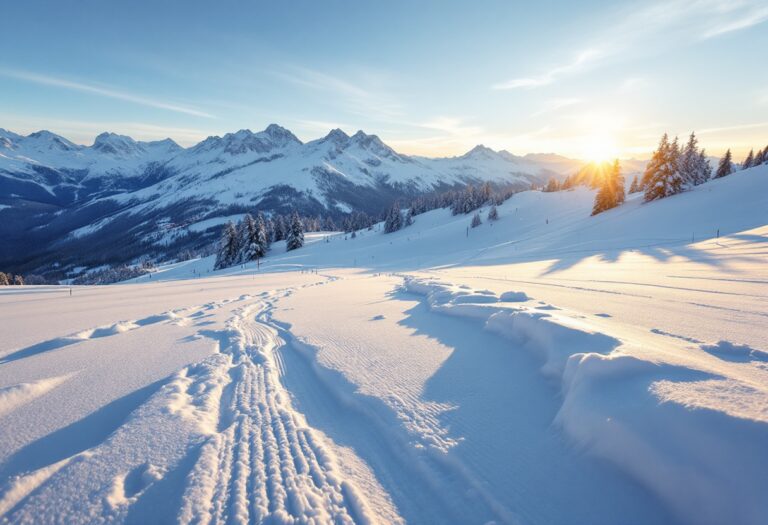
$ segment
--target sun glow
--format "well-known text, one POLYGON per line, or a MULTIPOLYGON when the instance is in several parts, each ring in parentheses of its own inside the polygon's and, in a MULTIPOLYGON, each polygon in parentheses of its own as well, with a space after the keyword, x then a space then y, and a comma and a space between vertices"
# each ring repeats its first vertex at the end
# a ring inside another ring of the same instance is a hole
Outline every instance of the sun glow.
POLYGON ((608 136, 592 136, 585 139, 583 147, 583 153, 585 160, 587 160, 599 163, 614 160, 618 155, 618 149, 615 138, 608 136))

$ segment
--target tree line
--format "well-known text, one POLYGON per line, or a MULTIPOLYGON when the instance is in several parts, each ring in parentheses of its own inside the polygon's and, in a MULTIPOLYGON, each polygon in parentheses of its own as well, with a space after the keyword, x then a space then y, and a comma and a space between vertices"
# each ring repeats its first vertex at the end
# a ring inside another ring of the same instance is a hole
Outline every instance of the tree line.
MULTIPOLYGON (((714 179, 725 177, 740 169, 746 169, 768 163, 768 146, 754 153, 753 148, 739 166, 733 162, 731 150, 729 148, 720 160, 716 169, 712 169, 703 148, 699 148, 696 133, 691 133, 685 145, 681 146, 677 137, 671 140, 666 132, 661 138, 659 144, 648 163, 641 178, 635 176, 629 187, 629 194, 643 192, 645 202, 659 199, 674 195, 714 179)), ((543 191, 548 192, 563 190, 582 185, 597 189, 592 216, 622 204, 625 200, 625 181, 618 159, 612 163, 591 163, 582 167, 574 174, 565 178, 561 184, 555 179, 549 180, 543 191)))
POLYGON ((15 275, 11 273, 0 272, 0 286, 19 285, 24 285, 25 283, 23 276, 19 274, 15 275))
POLYGON ((272 242, 285 240, 288 252, 304 246, 304 233, 308 225, 314 229, 320 230, 320 224, 314 224, 312 219, 301 218, 296 211, 287 217, 276 215, 272 218, 267 218, 259 211, 255 218, 248 213, 236 224, 230 221, 225 225, 216 255, 214 269, 219 269, 247 263, 265 257, 270 248, 272 242))
MULTIPOLYGON (((489 221, 498 220, 498 211, 496 206, 502 203, 514 194, 514 190, 510 187, 496 188, 488 182, 478 186, 470 184, 463 188, 426 196, 421 196, 413 200, 410 205, 404 208, 397 201, 386 213, 384 219, 384 233, 391 233, 413 224, 416 216, 431 210, 443 208, 450 208, 453 215, 468 214, 479 209, 484 206, 491 205, 487 217, 489 221), (407 210, 403 214, 403 209, 407 210)), ((482 222, 479 213, 475 213, 471 222, 473 228, 479 226, 482 222)))

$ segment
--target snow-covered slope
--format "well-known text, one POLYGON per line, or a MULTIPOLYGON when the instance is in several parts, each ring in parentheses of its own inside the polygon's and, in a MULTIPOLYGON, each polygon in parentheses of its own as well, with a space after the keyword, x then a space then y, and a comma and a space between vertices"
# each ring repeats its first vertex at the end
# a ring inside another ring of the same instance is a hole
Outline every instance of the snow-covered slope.
POLYGON ((438 210, 417 216, 414 225, 392 234, 364 230, 354 238, 337 233, 311 235, 307 246, 289 253, 278 243, 262 263, 213 272, 211 257, 175 264, 130 283, 98 287, 38 287, 0 290, 0 315, 12 329, 0 342, 0 519, 12 523, 50 522, 303 523, 717 524, 758 525, 767 522, 768 418, 768 165, 704 184, 677 196, 645 204, 636 195, 616 209, 590 217, 593 192, 582 189, 555 193, 521 192, 499 207, 499 221, 468 229, 470 218, 438 210))

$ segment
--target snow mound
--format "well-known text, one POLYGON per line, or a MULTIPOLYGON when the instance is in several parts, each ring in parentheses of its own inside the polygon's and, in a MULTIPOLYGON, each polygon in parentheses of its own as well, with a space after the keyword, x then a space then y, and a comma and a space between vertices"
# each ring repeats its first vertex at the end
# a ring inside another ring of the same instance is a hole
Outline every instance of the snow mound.
MULTIPOLYGON (((483 323, 483 327, 538 355, 544 363, 541 372, 559 383, 564 399, 555 420, 568 436, 590 453, 614 463, 658 495, 676 514, 688 521, 702 524, 735 523, 760 524, 768 513, 768 501, 761 496, 768 488, 765 470, 768 460, 768 396, 757 388, 707 372, 639 357, 643 352, 618 338, 591 330, 574 319, 519 306, 488 306, 481 301, 473 304, 469 299, 481 296, 463 288, 437 281, 407 277, 403 286, 409 292, 424 296, 431 310, 474 319, 483 323), (754 400, 747 406, 743 405, 745 398, 754 400)), ((703 350, 734 361, 761 360, 765 354, 748 347, 722 341, 718 344, 701 346, 703 350)))
POLYGON ((513 291, 507 291, 502 294, 499 298, 499 302, 523 302, 531 300, 531 299, 525 292, 513 291))

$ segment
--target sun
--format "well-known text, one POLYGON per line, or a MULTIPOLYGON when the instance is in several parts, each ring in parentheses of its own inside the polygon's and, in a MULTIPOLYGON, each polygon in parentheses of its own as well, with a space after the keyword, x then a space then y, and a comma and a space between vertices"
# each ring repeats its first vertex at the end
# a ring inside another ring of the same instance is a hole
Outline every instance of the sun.
POLYGON ((616 140, 610 136, 600 135, 598 136, 591 136, 585 139, 583 149, 583 154, 585 159, 594 162, 599 163, 611 161, 617 157, 618 150, 616 140))

